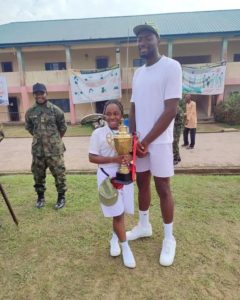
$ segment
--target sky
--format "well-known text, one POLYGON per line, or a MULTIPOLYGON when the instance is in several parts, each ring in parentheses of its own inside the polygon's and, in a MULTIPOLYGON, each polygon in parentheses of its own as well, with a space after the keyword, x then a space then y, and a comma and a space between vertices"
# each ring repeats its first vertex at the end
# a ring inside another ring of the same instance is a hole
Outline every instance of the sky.
POLYGON ((201 0, 121 0, 0 0, 0 24, 23 21, 51 20, 62 19, 70 19, 89 18, 115 16, 125 16, 134 15, 155 14, 173 12, 205 11, 216 10, 240 9, 240 0, 201 0))

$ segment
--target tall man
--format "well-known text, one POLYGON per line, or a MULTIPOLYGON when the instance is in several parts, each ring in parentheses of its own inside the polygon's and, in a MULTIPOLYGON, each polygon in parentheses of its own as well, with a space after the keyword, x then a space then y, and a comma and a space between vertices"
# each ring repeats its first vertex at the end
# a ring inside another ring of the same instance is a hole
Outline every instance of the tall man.
POLYGON ((190 94, 188 94, 185 96, 186 106, 185 121, 183 136, 184 138, 184 144, 181 146, 186 146, 188 150, 189 149, 193 149, 195 145, 195 141, 197 122, 196 104, 194 101, 193 102, 190 94), (190 143, 189 145, 188 137, 190 131, 190 143))
POLYGON ((136 26, 133 30, 137 37, 137 43, 140 57, 145 59, 146 64, 138 69, 135 73, 133 79, 130 115, 130 130, 138 132, 140 136, 137 151, 138 158, 136 162, 139 210, 139 221, 137 226, 127 233, 127 239, 133 240, 143 237, 148 237, 152 235, 152 227, 149 221, 149 208, 151 200, 150 182, 152 174, 154 179, 156 189, 160 200, 160 206, 164 224, 164 238, 159 261, 161 265, 168 266, 173 263, 175 255, 176 243, 173 233, 173 215, 174 207, 173 200, 170 188, 170 177, 174 175, 172 141, 173 143, 173 125, 177 110, 177 104, 182 95, 182 72, 180 64, 176 61, 163 55, 160 55, 158 48, 160 39, 157 28, 153 25, 146 24, 136 26))
POLYGON ((58 194, 58 196, 55 208, 58 209, 62 208, 65 204, 66 179, 65 178, 65 167, 63 155, 65 148, 62 139, 66 131, 67 127, 65 120, 63 111, 51 103, 47 99, 47 91, 45 85, 40 83, 33 84, 33 95, 36 101, 34 105, 26 112, 25 119, 25 127, 33 137, 32 148, 32 165, 31 169, 33 174, 35 183, 34 187, 38 195, 36 206, 38 208, 42 208, 45 203, 44 193, 46 189, 45 185, 46 177, 46 169, 49 168, 55 179, 55 184, 58 194))

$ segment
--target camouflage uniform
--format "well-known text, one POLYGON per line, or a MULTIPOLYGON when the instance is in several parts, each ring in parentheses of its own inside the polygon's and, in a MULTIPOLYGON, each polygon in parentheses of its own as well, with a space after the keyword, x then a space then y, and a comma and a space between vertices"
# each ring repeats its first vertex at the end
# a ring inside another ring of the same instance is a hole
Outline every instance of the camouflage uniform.
POLYGON ((61 137, 65 133, 67 128, 63 111, 56 106, 47 101, 44 105, 36 103, 26 112, 25 121, 25 127, 33 137, 32 148, 32 155, 33 157, 31 170, 33 174, 35 183, 34 187, 37 193, 42 193, 46 190, 45 186, 46 172, 48 166, 55 179, 56 188, 59 194, 64 194, 67 189, 66 187, 65 168, 63 154, 65 150, 65 147, 61 137))
POLYGON ((183 108, 182 110, 181 106, 178 106, 178 110, 177 114, 175 118, 174 127, 174 132, 173 149, 173 154, 174 160, 176 163, 180 161, 181 161, 179 150, 179 142, 183 125, 184 115, 183 108))
POLYGON ((2 130, 0 130, 0 143, 4 138, 4 134, 2 130))

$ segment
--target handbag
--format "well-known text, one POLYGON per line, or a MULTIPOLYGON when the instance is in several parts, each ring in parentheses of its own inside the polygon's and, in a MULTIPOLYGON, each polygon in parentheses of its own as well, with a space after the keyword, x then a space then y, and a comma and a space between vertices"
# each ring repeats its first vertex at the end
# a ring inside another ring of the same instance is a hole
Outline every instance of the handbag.
POLYGON ((102 204, 106 206, 111 206, 115 204, 117 202, 118 198, 118 191, 113 185, 110 178, 108 173, 102 168, 100 168, 103 173, 108 176, 102 181, 102 182, 99 187, 99 199, 102 204))

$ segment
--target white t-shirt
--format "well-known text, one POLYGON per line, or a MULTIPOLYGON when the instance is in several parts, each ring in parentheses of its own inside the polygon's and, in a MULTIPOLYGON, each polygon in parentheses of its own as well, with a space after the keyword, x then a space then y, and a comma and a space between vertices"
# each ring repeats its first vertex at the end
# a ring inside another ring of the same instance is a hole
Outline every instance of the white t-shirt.
MULTIPOLYGON (((137 69, 134 74, 132 88, 132 95, 131 102, 135 102, 136 131, 140 134, 140 141, 148 134, 164 111, 164 101, 170 99, 182 97, 182 70, 180 64, 176 61, 163 55, 158 62, 150 66, 145 65, 137 69)), ((173 131, 174 119, 167 129, 157 138, 152 142, 153 144, 172 143, 173 141, 173 131)))
MULTIPOLYGON (((107 138, 113 136, 116 131, 112 131, 106 124, 106 126, 98 128, 94 130, 90 139, 89 149, 89 153, 97 155, 99 155, 107 157, 113 157, 118 155, 113 145, 111 145, 110 140, 108 143, 109 138, 107 138)), ((99 164, 99 167, 116 167, 120 166, 116 163, 111 163, 107 164, 99 164)))

